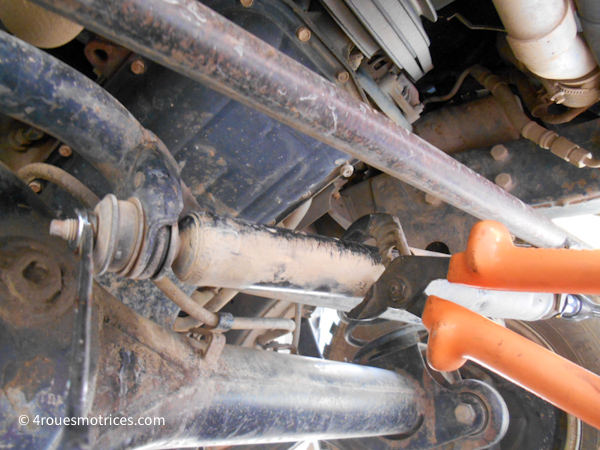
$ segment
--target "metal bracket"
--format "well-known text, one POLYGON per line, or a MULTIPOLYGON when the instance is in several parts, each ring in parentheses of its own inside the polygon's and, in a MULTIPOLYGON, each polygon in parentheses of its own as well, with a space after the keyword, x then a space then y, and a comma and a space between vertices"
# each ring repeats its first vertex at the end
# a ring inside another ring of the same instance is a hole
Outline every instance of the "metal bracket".
MULTIPOLYGON (((428 368, 423 355, 424 345, 420 343, 418 334, 420 327, 409 325, 387 334, 366 345, 358 351, 354 359, 355 363, 408 373, 421 388, 424 396, 422 407, 423 415, 418 427, 408 436, 399 436, 392 440, 386 440, 386 448, 402 449, 411 448, 436 448, 452 443, 454 448, 469 449, 487 448, 499 442, 508 429, 509 415, 505 402, 496 390, 482 381, 470 379, 449 383, 439 372, 435 372, 428 368)), ((383 447, 377 438, 368 438, 363 440, 367 448, 378 449, 383 447)))
POLYGON ((226 344, 226 338, 222 333, 214 330, 215 329, 201 328, 192 329, 192 333, 203 336, 206 347, 202 352, 202 357, 209 366, 216 364, 220 357, 226 344))
POLYGON ((362 217, 355 221, 346 231, 343 237, 344 240, 352 240, 360 243, 364 243, 370 238, 374 239, 378 248, 382 259, 382 263, 387 267, 394 258, 392 250, 397 250, 400 255, 412 255, 411 251, 409 247, 399 219, 395 215, 380 213, 374 213, 362 217))

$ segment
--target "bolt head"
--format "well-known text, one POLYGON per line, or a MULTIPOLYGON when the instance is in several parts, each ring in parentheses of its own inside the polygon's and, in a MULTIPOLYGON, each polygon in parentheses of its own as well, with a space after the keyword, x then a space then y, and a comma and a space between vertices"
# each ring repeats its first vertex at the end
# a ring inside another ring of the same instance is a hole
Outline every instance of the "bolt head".
POLYGON ((507 148, 503 145, 495 145, 491 150, 490 154, 495 161, 499 161, 500 162, 506 160, 509 155, 509 152, 507 148))
POLYGON ((354 172, 354 168, 353 166, 349 164, 345 164, 345 165, 341 167, 340 171, 340 175, 345 178, 349 178, 354 172))
POLYGON ((33 127, 29 127, 23 131, 23 135, 27 140, 31 141, 35 141, 40 139, 44 136, 44 132, 33 127))
POLYGON ((389 292, 392 300, 396 301, 400 301, 404 299, 406 288, 405 284, 399 280, 393 280, 388 286, 389 292))
POLYGON ((139 75, 143 74, 146 70, 146 66, 144 61, 138 58, 139 59, 134 59, 131 63, 130 69, 134 74, 139 75))
POLYGON ((464 403, 460 403, 462 404, 457 405, 454 411, 455 417, 458 422, 463 424, 470 425, 475 421, 476 415, 475 411, 471 405, 464 403))
POLYGON ((298 39, 302 42, 306 42, 310 40, 312 34, 309 28, 305 26, 301 26, 296 32, 296 35, 298 39))
POLYGON ((350 76, 348 72, 344 70, 337 72, 336 77, 337 81, 343 84, 344 83, 346 83, 350 78, 350 76))
POLYGON ((426 195, 425 193, 425 203, 435 207, 440 206, 443 202, 440 198, 432 194, 427 193, 426 195))
POLYGON ((42 186, 41 182, 37 180, 32 180, 34 181, 29 182, 29 187, 36 193, 37 193, 41 192, 42 188, 42 186))
POLYGON ((71 156, 72 154, 72 149, 67 145, 64 144, 59 147, 58 152, 61 156, 66 158, 71 156))
POLYGON ((245 7, 249 7, 253 5, 254 1, 255 0, 240 0, 241 5, 245 7))
POLYGON ((510 174, 506 173, 500 173, 495 179, 495 183, 500 187, 506 190, 506 191, 510 191, 514 188, 515 184, 510 174))

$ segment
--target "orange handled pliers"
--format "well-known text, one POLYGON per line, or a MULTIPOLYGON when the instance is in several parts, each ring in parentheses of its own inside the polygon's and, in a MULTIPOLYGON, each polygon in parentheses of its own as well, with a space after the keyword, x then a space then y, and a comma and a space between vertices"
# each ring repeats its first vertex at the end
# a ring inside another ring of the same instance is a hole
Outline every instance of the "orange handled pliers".
MULTIPOLYGON (((583 368, 511 331, 465 308, 431 295, 427 301, 423 316, 423 323, 430 332, 428 347, 428 361, 433 368, 442 371, 458 370, 468 359, 475 361, 595 427, 600 429, 600 377, 583 368)), ((600 294, 600 250, 582 250, 521 248, 514 246, 509 232, 504 225, 497 222, 486 221, 476 224, 471 233, 466 251, 452 256, 447 277, 450 282, 466 284, 501 290, 565 293, 600 294)))
MULTIPOLYGON (((466 251, 436 263, 422 276, 409 280, 397 270, 413 266, 408 256, 403 262, 394 260, 375 285, 363 303, 353 310, 356 319, 368 316, 384 308, 403 306, 422 314, 423 323, 430 333, 427 352, 429 364, 436 370, 451 371, 459 369, 468 358, 499 374, 595 427, 600 429, 600 377, 587 370, 474 312, 456 304, 431 295, 423 307, 418 299, 430 281, 446 276, 449 282, 496 290, 561 293, 600 294, 600 250, 543 249, 516 247, 507 228, 498 222, 484 221, 475 225, 471 232, 466 251), (391 267, 396 263, 396 271, 391 267)), ((587 307, 596 315, 598 308, 588 301, 587 307)), ((420 265, 426 268, 428 260, 421 260, 420 265)))

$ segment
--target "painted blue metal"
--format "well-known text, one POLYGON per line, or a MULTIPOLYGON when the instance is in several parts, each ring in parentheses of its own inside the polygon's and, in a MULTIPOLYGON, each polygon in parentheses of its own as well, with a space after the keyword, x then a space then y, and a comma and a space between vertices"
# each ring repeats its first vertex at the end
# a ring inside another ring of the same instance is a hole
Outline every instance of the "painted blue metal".
MULTIPOLYGON (((176 158, 182 170, 182 178, 202 206, 215 213, 241 217, 250 221, 267 223, 276 218, 309 192, 314 193, 323 187, 324 180, 349 157, 345 154, 185 77, 148 61, 146 73, 136 76, 125 66, 106 86, 132 113, 144 126, 154 132, 166 145, 176 158)), ((293 31, 305 24, 284 3, 269 1, 255 2, 252 8, 243 8, 239 1, 208 1, 210 7, 321 75, 330 78, 342 67, 314 36, 309 42, 299 42, 293 31)))

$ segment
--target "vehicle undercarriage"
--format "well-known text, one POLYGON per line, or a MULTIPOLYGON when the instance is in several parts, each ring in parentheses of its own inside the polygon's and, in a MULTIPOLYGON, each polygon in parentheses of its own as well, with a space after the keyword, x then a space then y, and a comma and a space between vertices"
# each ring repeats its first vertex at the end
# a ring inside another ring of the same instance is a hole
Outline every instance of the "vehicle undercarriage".
POLYGON ((300 444, 329 449, 445 448, 594 449, 599 447, 600 355, 596 275, 600 259, 587 242, 557 225, 552 219, 599 214, 600 8, 592 1, 472 0, 1 0, 0 5, 0 295, 0 446, 8 448, 294 448, 300 444), (498 247, 500 257, 485 267, 498 247))

